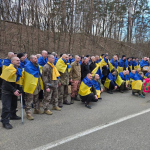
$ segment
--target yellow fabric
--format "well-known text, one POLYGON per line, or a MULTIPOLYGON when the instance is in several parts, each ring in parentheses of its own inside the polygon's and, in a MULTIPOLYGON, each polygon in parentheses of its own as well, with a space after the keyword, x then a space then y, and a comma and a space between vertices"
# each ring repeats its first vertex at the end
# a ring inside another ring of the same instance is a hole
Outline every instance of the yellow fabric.
POLYGON ((85 85, 82 81, 79 89, 79 93, 78 91, 79 95, 84 96, 85 96, 91 93, 90 86, 89 88, 86 84, 85 85))
POLYGON ((100 66, 99 63, 98 65, 97 63, 95 68, 92 72, 92 76, 94 76, 95 75, 97 71, 100 66))
POLYGON ((42 69, 44 68, 40 65, 39 66, 41 75, 42 73, 42 69))
POLYGON ((100 90, 96 90, 96 92, 99 99, 100 97, 101 90, 100 92, 100 90))
MULTIPOLYGON (((64 73, 65 72, 67 68, 67 63, 66 65, 62 59, 61 57, 57 62, 56 65, 57 70, 62 73, 64 73)), ((68 71, 69 73, 69 70, 68 71)))
POLYGON ((141 90, 142 88, 142 81, 140 80, 136 80, 138 81, 132 81, 132 89, 135 90, 141 90))
POLYGON ((103 58, 101 55, 100 57, 101 61, 103 58))
MULTIPOLYGON (((110 62, 109 60, 109 69, 111 73, 111 70, 115 68, 110 62)), ((116 69, 117 69, 117 68, 116 67, 116 69)))
POLYGON ((23 85, 24 79, 24 67, 23 69, 22 73, 22 77, 20 77, 18 81, 17 80, 16 84, 23 85))
MULTIPOLYGON (((117 69, 118 73, 123 72, 123 67, 119 67, 119 65, 117 69)), ((125 69, 128 70, 128 67, 125 69)))
POLYGON ((129 83, 129 79, 127 82, 126 80, 126 85, 130 84, 129 83))
POLYGON ((132 71, 132 66, 130 66, 130 70, 132 71))
POLYGON ((136 66, 134 66, 134 70, 140 69, 141 70, 140 64, 136 66))
POLYGON ((2 71, 3 73, 4 69, 8 67, 8 66, 3 65, 2 67, 2 71))
POLYGON ((107 77, 104 84, 104 86, 108 89, 109 89, 110 83, 111 82, 107 77))
POLYGON ((118 75, 116 80, 116 84, 120 87, 123 82, 122 78, 118 75))
POLYGON ((38 78, 35 78, 33 75, 26 72, 24 72, 24 77, 25 75, 23 87, 24 92, 28 93, 33 94, 36 88, 38 82, 38 78))
POLYGON ((102 67, 107 65, 107 64, 103 58, 99 64, 101 67, 101 71, 102 69, 102 67))
POLYGON ((61 76, 60 75, 56 67, 49 62, 46 62, 53 68, 52 79, 53 80, 57 80, 57 77, 61 76))
POLYGON ((6 81, 11 82, 16 82, 17 74, 16 76, 17 68, 16 70, 13 64, 11 64, 7 67, 5 67, 5 68, 2 72, 2 73, 0 77, 6 81))

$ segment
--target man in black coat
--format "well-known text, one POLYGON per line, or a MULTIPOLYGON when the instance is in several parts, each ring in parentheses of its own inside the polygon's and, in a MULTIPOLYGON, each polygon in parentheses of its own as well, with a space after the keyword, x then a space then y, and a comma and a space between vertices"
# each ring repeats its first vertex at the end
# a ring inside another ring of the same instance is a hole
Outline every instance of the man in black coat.
POLYGON ((81 65, 81 80, 84 80, 82 79, 86 77, 89 72, 90 74, 89 64, 88 66, 89 59, 86 57, 84 57, 83 63, 81 65))
POLYGON ((89 67, 90 67, 90 72, 92 72, 95 68, 96 67, 95 58, 93 55, 91 58, 92 63, 91 61, 91 63, 89 67))

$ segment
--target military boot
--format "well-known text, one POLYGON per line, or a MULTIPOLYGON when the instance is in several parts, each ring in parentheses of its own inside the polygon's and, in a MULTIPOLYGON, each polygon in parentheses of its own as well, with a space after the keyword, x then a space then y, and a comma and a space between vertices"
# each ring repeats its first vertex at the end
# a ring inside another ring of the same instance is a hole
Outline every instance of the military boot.
POLYGON ((71 102, 69 103, 74 104, 74 99, 76 98, 71 97, 71 102))
POLYGON ((49 110, 44 110, 44 113, 48 115, 52 115, 53 113, 49 110))
POLYGON ((57 106, 53 106, 52 110, 53 110, 62 111, 60 110, 62 109, 57 106))
POLYGON ((32 113, 27 113, 26 118, 29 120, 34 120, 34 117, 30 114, 32 113))
POLYGON ((43 113, 40 109, 38 110, 39 109, 34 109, 33 115, 34 114, 43 114, 43 113))

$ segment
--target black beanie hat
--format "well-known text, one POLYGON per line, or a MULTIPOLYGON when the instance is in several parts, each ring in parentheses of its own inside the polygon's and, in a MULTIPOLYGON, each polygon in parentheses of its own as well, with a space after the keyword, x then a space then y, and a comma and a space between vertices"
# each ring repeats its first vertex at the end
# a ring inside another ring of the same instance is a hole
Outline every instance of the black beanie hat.
POLYGON ((19 58, 23 57, 24 55, 24 53, 18 53, 17 56, 19 58))
POLYGON ((126 57, 126 55, 122 55, 122 59, 124 57, 126 57))

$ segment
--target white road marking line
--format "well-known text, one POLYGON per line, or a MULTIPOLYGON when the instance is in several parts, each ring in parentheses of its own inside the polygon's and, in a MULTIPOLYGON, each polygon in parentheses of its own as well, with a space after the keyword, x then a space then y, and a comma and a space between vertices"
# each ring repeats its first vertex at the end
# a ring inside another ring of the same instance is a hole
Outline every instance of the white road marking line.
POLYGON ((150 112, 150 109, 147 109, 138 113, 134 114, 124 117, 112 122, 108 123, 104 125, 97 126, 95 127, 82 132, 80 132, 71 136, 69 136, 65 138, 55 141, 45 145, 39 147, 32 150, 48 150, 50 149, 58 146, 71 141, 79 138, 92 133, 103 129, 114 125, 130 119, 141 115, 146 113, 150 112))

